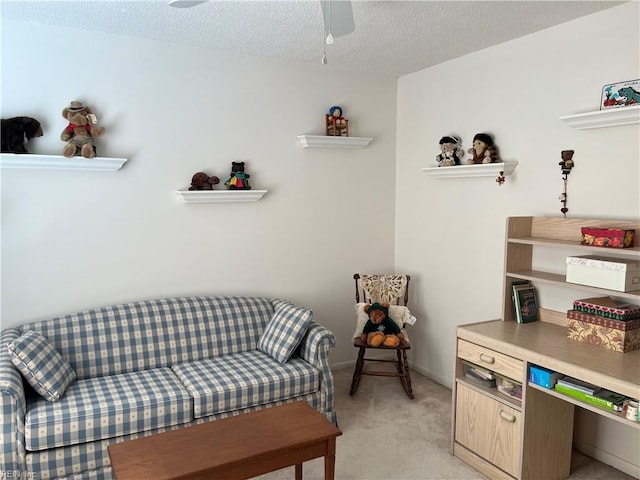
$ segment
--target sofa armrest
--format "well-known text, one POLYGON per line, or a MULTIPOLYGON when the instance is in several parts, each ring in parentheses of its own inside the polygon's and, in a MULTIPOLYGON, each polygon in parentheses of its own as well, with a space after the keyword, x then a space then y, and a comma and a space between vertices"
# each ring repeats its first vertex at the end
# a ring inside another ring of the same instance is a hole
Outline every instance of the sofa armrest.
POLYGON ((321 404, 321 410, 332 423, 337 424, 335 411, 334 388, 333 378, 328 359, 329 352, 335 348, 336 342, 334 334, 325 327, 312 321, 309 326, 308 330, 297 351, 297 355, 317 368, 322 372, 322 376, 320 388, 321 404))
POLYGON ((26 400, 22 377, 11 361, 7 347, 9 343, 20 336, 21 332, 16 328, 4 329, 0 334, 0 411, 1 415, 0 434, 0 474, 12 475, 17 478, 26 473, 26 466, 24 430, 24 426, 26 407, 26 400))
POLYGON ((311 321, 308 330, 299 347, 297 354, 309 363, 321 369, 324 363, 328 361, 328 353, 335 348, 336 343, 334 334, 325 327, 313 321, 311 321))

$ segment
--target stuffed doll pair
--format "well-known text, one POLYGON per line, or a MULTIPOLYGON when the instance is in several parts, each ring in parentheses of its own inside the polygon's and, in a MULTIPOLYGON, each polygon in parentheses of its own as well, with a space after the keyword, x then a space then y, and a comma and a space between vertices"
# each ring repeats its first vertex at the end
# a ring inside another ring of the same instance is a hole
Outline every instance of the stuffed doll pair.
POLYGON ((369 345, 375 347, 383 346, 388 347, 398 347, 404 340, 404 336, 400 328, 393 319, 389 317, 389 303, 374 303, 369 305, 365 305, 364 310, 368 315, 368 319, 364 326, 360 339, 369 345))

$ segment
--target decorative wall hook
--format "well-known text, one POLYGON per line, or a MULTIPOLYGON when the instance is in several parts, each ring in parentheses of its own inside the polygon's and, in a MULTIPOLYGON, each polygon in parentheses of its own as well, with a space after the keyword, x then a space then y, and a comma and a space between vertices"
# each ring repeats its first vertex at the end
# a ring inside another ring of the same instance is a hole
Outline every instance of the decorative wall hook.
POLYGON ((561 152, 561 161, 559 164, 561 168, 563 184, 563 191, 559 197, 560 200, 563 205, 561 209, 562 214, 565 218, 568 211, 567 204, 567 178, 575 164, 572 158, 575 150, 565 150, 561 152))

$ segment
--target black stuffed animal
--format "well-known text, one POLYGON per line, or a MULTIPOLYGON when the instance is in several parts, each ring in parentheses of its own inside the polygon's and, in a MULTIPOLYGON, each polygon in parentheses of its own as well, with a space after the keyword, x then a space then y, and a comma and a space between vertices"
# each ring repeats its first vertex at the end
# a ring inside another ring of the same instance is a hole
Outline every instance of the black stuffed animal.
POLYGON ((1 153, 14 153, 19 154, 28 153, 24 143, 29 141, 35 137, 39 137, 43 135, 43 131, 40 122, 33 118, 22 116, 1 120, 1 153))
POLYGON ((248 179, 250 178, 250 175, 245 173, 245 162, 232 162, 232 167, 229 179, 225 183, 228 190, 236 189, 245 190, 251 190, 248 179))

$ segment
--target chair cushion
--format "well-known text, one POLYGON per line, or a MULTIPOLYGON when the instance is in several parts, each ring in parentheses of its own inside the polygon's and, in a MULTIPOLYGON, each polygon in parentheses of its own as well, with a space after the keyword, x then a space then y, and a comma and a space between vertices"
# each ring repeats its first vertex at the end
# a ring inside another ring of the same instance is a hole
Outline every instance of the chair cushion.
POLYGON ((80 380, 69 387, 64 397, 59 401, 54 403, 46 402, 36 397, 28 402, 25 424, 25 445, 27 450, 35 451, 115 437, 162 427, 190 422, 193 417, 192 401, 188 392, 169 368, 164 367, 155 369, 103 377, 80 380))
POLYGON ((282 363, 287 362, 304 337, 313 316, 311 311, 307 309, 299 307, 289 303, 283 303, 277 307, 272 318, 267 325, 263 333, 258 341, 257 348, 282 363))
POLYGON ((195 418, 221 413, 288 399, 315 392, 320 388, 320 371, 299 357, 293 357, 286 363, 277 362, 271 356, 257 350, 174 365, 173 370, 192 396, 194 400, 194 414, 195 418))
MULTIPOLYGON (((404 325, 407 321, 407 318, 410 312, 407 306, 391 305, 390 304, 388 316, 398 325, 406 339, 408 339, 404 325)), ((368 315, 364 310, 365 305, 369 304, 361 302, 355 305, 357 318, 355 332, 354 330, 353 338, 359 337, 362 333, 365 325, 368 320, 368 315)))
POLYGON ((50 402, 55 402, 63 396, 67 388, 76 378, 76 374, 70 365, 62 356, 48 341, 44 336, 34 331, 28 331, 7 346, 12 362, 38 394, 50 402))

